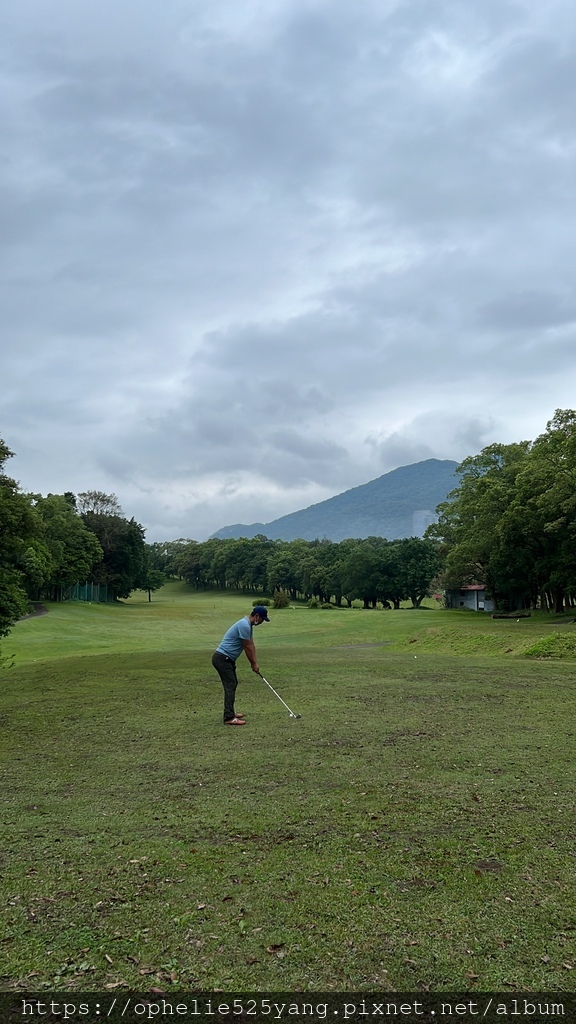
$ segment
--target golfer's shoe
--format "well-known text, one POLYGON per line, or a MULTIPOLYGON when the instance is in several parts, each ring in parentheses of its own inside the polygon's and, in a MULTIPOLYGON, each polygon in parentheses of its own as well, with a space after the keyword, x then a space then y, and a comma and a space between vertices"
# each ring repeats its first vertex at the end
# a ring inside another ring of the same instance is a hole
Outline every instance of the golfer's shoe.
POLYGON ((236 712, 235 715, 236 718, 245 719, 245 717, 246 717, 244 713, 236 712))
POLYGON ((236 717, 229 720, 225 720, 224 723, 226 725, 238 726, 242 726, 246 724, 245 720, 242 718, 236 717))

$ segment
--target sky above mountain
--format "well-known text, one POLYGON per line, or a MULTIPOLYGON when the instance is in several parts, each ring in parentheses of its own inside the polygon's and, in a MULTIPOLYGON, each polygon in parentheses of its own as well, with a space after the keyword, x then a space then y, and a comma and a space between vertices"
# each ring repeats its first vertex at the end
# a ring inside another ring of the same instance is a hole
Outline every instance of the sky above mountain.
POLYGON ((16 454, 8 469, 28 492, 100 490, 116 493, 125 512, 146 526, 148 540, 206 536, 231 522, 269 521, 423 458, 461 459, 490 443, 534 438, 557 409, 575 406, 576 18, 569 0, 362 0, 163 0, 103 0, 91 5, 72 0, 19 0, 0 12, 1 91, 0 244, 3 265, 0 352, 0 436, 16 454))

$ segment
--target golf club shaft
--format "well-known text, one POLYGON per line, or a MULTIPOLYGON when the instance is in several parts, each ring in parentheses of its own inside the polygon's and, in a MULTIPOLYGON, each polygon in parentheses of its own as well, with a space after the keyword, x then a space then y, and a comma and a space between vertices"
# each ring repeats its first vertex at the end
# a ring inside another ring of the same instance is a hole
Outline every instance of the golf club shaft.
POLYGON ((270 689, 286 708, 293 717, 298 717, 294 713, 267 680, 261 673, 257 673, 260 677, 270 689))

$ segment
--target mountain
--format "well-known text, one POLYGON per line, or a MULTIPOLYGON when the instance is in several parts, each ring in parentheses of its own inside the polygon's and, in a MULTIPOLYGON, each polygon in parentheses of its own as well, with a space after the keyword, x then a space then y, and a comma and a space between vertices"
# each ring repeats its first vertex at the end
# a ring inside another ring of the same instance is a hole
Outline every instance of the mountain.
POLYGON ((450 460, 429 459, 407 466, 398 468, 374 480, 304 509, 281 517, 269 523, 238 524, 222 528, 213 534, 214 538, 250 538, 260 534, 272 539, 292 540, 297 539, 313 540, 326 538, 335 541, 379 535, 390 540, 413 536, 422 536, 426 527, 435 520, 434 510, 458 484, 455 472, 458 463, 450 460))

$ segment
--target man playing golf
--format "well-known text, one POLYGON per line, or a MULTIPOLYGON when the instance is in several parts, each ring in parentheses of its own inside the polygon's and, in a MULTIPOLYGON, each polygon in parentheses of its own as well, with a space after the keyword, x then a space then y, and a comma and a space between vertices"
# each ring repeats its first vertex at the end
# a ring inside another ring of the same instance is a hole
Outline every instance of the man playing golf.
POLYGON ((259 666, 257 661, 255 645, 253 639, 253 627, 269 620, 266 607, 258 605, 253 608, 252 613, 242 618, 229 628, 212 657, 212 663, 220 676, 224 691, 224 709, 223 720, 225 725, 240 726, 246 723, 243 715, 235 712, 234 704, 236 690, 238 683, 236 672, 236 661, 243 649, 254 672, 259 674, 259 666))

